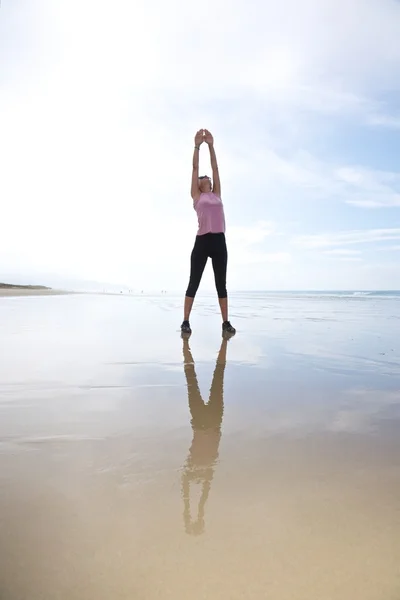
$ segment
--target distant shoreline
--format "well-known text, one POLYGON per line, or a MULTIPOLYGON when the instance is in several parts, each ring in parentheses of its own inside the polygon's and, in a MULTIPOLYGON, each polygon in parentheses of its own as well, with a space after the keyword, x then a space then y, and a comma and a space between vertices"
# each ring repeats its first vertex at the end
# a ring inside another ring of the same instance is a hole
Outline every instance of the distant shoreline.
POLYGON ((52 288, 40 285, 22 285, 14 284, 0 283, 0 289, 23 289, 44 290, 51 290, 52 288))
POLYGON ((38 285, 20 285, 14 284, 0 283, 0 297, 19 296, 42 295, 57 295, 68 294, 69 292, 61 290, 56 290, 52 288, 44 286, 38 285))

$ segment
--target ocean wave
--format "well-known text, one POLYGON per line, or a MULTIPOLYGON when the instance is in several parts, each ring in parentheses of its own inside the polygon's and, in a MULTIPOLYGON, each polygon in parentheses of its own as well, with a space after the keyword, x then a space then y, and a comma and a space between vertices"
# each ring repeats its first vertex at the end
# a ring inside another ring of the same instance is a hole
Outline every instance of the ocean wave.
POLYGON ((236 292, 235 296, 251 298, 290 299, 341 300, 356 300, 360 301, 374 299, 387 299, 400 300, 400 291, 397 290, 377 291, 351 290, 353 291, 265 291, 243 292, 236 292))

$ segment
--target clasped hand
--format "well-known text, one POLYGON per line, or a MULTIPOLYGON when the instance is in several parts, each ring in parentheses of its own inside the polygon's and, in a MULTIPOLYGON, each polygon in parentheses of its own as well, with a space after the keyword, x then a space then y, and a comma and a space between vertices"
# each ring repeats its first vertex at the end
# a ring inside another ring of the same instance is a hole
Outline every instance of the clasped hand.
POLYGON ((195 138, 195 144, 196 146, 200 146, 203 142, 207 143, 210 146, 212 146, 214 141, 213 138, 212 134, 206 129, 201 129, 196 133, 195 138))

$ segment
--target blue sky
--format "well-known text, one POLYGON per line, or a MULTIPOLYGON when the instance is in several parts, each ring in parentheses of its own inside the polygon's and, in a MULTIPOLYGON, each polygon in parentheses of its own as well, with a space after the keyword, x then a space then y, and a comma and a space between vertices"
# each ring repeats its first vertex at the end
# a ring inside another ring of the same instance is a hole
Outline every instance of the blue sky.
MULTIPOLYGON (((235 1, 208 0, 195 5, 184 0, 146 2, 89 0, 72 1, 16 0, 2 3, 0 15, 0 91, 2 234, 0 238, 0 278, 52 283, 52 278, 122 283, 137 289, 185 291, 187 283, 190 253, 196 231, 196 218, 189 195, 194 132, 204 126, 213 132, 222 181, 229 252, 228 289, 400 289, 400 35, 400 3, 394 0, 283 0, 235 1)), ((201 171, 210 172, 206 147, 201 152, 201 171)), ((201 289, 214 289, 210 265, 201 289)))

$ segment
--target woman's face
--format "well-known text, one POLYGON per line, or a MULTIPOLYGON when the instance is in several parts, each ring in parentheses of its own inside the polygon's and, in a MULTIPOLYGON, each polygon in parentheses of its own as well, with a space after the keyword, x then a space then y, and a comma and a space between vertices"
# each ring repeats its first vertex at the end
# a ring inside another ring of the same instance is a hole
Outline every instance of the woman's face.
POLYGON ((208 176, 204 176, 204 177, 199 178, 198 182, 199 188, 202 193, 206 193, 211 191, 212 187, 211 180, 208 176))

